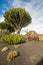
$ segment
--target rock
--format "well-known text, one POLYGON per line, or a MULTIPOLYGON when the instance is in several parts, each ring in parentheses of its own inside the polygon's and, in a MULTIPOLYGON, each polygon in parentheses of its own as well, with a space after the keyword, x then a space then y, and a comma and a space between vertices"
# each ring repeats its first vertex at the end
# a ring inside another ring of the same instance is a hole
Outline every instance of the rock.
POLYGON ((26 35, 26 39, 31 40, 29 41, 34 40, 40 41, 39 40, 39 38, 38 34, 34 31, 29 31, 26 35))
POLYGON ((3 47, 1 51, 2 52, 4 52, 8 50, 10 48, 6 47, 3 47))
POLYGON ((21 46, 19 45, 14 45, 15 48, 19 48, 21 46))

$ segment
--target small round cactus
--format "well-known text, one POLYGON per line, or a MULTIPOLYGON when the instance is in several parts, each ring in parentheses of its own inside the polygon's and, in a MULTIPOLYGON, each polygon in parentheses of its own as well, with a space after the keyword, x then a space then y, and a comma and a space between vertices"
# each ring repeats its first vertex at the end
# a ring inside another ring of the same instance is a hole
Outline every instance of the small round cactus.
POLYGON ((13 58, 17 57, 19 54, 17 51, 10 51, 7 56, 7 60, 9 61, 13 60, 13 58))

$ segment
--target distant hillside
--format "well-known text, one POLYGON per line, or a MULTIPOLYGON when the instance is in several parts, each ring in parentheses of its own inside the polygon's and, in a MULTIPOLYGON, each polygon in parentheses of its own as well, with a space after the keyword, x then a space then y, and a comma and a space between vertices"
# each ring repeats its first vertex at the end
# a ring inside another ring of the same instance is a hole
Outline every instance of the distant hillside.
POLYGON ((39 40, 43 40, 43 34, 39 34, 39 40))

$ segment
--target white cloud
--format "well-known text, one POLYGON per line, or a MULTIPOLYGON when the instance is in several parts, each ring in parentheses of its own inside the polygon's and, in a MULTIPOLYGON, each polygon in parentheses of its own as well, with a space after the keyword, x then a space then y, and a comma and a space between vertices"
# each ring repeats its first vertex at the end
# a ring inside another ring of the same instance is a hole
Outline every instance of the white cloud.
POLYGON ((14 7, 22 7, 23 3, 22 5, 21 0, 13 0, 12 5, 14 7))
POLYGON ((4 17, 2 16, 0 16, 0 22, 4 21, 4 17))

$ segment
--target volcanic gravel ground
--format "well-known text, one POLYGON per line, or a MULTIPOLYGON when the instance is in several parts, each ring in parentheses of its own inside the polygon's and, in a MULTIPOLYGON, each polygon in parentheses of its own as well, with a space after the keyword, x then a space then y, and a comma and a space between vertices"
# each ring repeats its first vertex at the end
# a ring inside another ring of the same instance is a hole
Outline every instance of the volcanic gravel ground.
POLYGON ((8 45, 0 44, 0 65, 43 65, 43 41, 38 41, 40 42, 36 41, 28 41, 19 45, 21 46, 18 48, 14 48, 14 46, 12 45, 8 45), (8 52, 13 51, 11 50, 16 50, 21 54, 19 56, 13 59, 13 60, 9 62, 8 60, 7 62, 7 56, 8 52), (8 46, 9 48, 9 50, 5 52, 1 52, 1 50, 4 46, 8 46))

